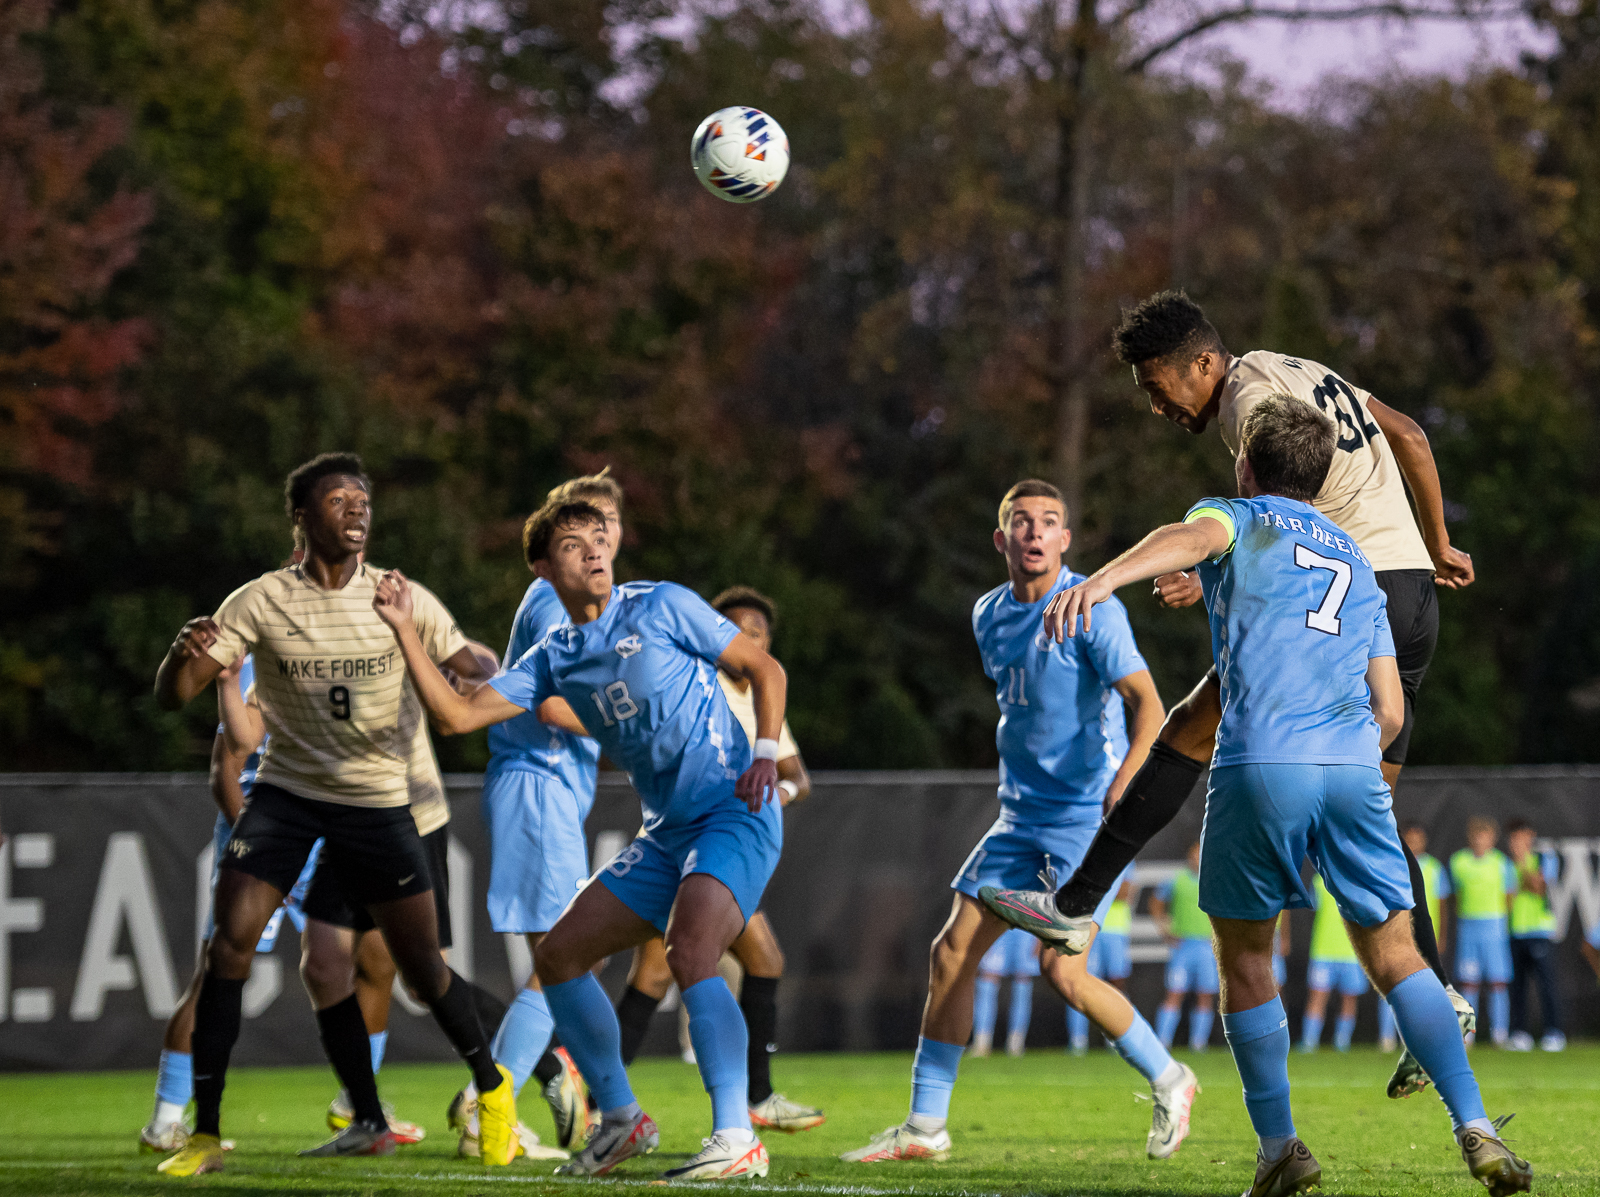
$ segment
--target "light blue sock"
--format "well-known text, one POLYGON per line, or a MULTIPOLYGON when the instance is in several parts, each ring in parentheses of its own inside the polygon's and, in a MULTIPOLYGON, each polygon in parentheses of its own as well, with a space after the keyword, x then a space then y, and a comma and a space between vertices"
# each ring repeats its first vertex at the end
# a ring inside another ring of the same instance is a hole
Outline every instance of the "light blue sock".
POLYGON ((1069 1042, 1073 1047, 1086 1048, 1088 1043, 1089 1035, 1089 1022, 1086 1016, 1069 1006, 1066 1009, 1066 1020, 1069 1042))
POLYGON ((1486 1116, 1478 1086, 1470 1067, 1453 1006, 1439 981, 1429 969, 1424 968, 1406 978, 1392 989, 1387 999, 1406 1045, 1427 1072, 1448 1109, 1455 1127, 1486 1116))
POLYGON ((748 1105, 748 1031, 741 1011, 726 983, 720 976, 712 976, 681 991, 682 1000, 689 1016, 689 1033, 704 1086, 712 1101, 714 1131, 751 1128, 748 1105))
POLYGON ((1336 1022, 1334 1044, 1337 1051, 1346 1052, 1350 1050, 1356 1019, 1352 1017, 1340 1017, 1336 1022))
POLYGON ((1489 1010, 1492 1040, 1497 1043, 1504 1041, 1509 1032, 1509 994, 1507 988, 1503 987, 1491 987, 1489 997, 1489 1010))
POLYGON ((1386 1001, 1380 1000, 1378 1010, 1379 1040, 1389 1040, 1396 1038, 1396 1028, 1392 1009, 1386 1001))
POLYGON ((369 1034, 369 1041, 371 1056, 371 1069, 375 1077, 379 1072, 385 1055, 388 1031, 369 1034))
POLYGON ((1158 1011, 1156 1030, 1159 1040, 1164 1047, 1171 1048, 1181 1016, 1181 1007, 1177 1009, 1171 1009, 1163 1005, 1158 1011))
POLYGON ((1323 1017, 1306 1014, 1303 1019, 1301 1050, 1308 1052, 1315 1051, 1319 1045, 1324 1023, 1323 1017))
POLYGON ((920 1036, 914 1061, 911 1115, 938 1120, 941 1124, 947 1119, 951 1095, 963 1049, 962 1045, 946 1043, 920 1036))
POLYGON ((492 1048, 495 1061, 506 1066, 512 1075, 514 1093, 520 1093, 549 1044, 554 1023, 549 1006, 542 991, 524 988, 518 992, 494 1038, 492 1048))
POLYGON ((1243 1083, 1244 1100, 1254 1129, 1261 1140, 1280 1139, 1295 1134, 1290 1105, 1290 1087, 1287 1066, 1291 1040, 1281 997, 1246 1011, 1222 1014, 1224 1032, 1243 1083))
POLYGON ((1208 1046, 1214 1020, 1214 1011, 1201 1009, 1197 1007, 1190 1012, 1190 1046, 1193 1051, 1204 1051, 1208 1046))
POLYGON ((193 1096, 192 1057, 190 1053, 181 1053, 163 1049, 160 1055, 156 1088, 156 1095, 159 1100, 181 1107, 187 1106, 193 1096))
POLYGON ((587 972, 576 978, 542 990, 565 1047, 580 1071, 603 1112, 631 1105, 635 1100, 620 1053, 620 1028, 612 1005, 593 973, 587 972))
POLYGON ((1024 977, 1013 979, 1008 1014, 1008 1035, 1026 1034, 1030 1026, 1034 986, 1031 978, 1024 977))
POLYGON ((973 1019, 974 1023, 974 1032, 992 1037, 997 1017, 997 1013, 1000 985, 998 980, 980 977, 975 986, 973 1019))
POLYGON ((1146 1020, 1135 1010, 1132 1024, 1124 1035, 1110 1042, 1111 1048, 1147 1080, 1152 1082, 1172 1065, 1172 1058, 1146 1020))

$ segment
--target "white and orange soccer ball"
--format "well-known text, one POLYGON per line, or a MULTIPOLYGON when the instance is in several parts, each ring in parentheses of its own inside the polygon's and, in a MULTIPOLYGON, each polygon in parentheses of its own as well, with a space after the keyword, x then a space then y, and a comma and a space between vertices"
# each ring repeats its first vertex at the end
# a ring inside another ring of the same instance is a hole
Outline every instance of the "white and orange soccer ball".
POLYGON ((752 107, 736 106, 722 109, 708 116, 697 129, 691 142, 691 162, 696 175, 708 191, 731 203, 751 203, 772 195, 785 176, 790 162, 788 138, 781 126, 770 116, 752 107))

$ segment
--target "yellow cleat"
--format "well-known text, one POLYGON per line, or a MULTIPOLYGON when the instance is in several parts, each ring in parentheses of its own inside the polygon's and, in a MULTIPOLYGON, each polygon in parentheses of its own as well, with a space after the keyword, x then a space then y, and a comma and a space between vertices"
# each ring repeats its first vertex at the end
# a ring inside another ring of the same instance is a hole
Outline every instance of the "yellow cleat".
POLYGON ((518 1122, 512 1078, 510 1072, 502 1065, 495 1065, 502 1079, 501 1085, 487 1092, 480 1092, 477 1104, 478 1111, 480 1158, 486 1166, 509 1166, 515 1158, 520 1145, 516 1133, 518 1122))
POLYGON ((158 1165, 158 1171, 170 1177, 187 1177, 205 1173, 222 1171, 224 1164, 224 1146, 217 1136, 202 1134, 192 1134, 182 1149, 158 1165))

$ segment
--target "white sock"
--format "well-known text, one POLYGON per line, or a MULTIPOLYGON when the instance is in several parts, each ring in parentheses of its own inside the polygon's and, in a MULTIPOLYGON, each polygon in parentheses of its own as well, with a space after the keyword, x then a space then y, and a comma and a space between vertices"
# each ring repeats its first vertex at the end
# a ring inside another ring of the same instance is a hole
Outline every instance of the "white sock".
POLYGON ((1487 1136, 1499 1138, 1498 1133, 1491 1121, 1486 1118, 1477 1118, 1463 1124, 1455 1133, 1458 1140, 1469 1130, 1475 1130, 1487 1136))
POLYGON ((629 1122, 636 1118, 642 1110, 639 1103, 635 1101, 625 1106, 603 1111, 602 1118, 604 1123, 629 1122))
POLYGON ((916 1132, 926 1135, 935 1135, 944 1130, 947 1124, 947 1119, 933 1116, 913 1113, 909 1115, 906 1121, 906 1125, 916 1132))
POLYGON ((738 1145, 744 1145, 753 1142, 755 1137, 752 1129, 741 1127, 736 1128, 720 1128, 713 1131, 714 1136, 721 1136, 731 1144, 738 1145))
POLYGON ((1182 1066, 1175 1060, 1169 1060, 1169 1063, 1163 1071, 1150 1082, 1152 1089, 1170 1088, 1178 1083, 1184 1075, 1182 1066))
POLYGON ((475 1102, 478 1098, 479 1094, 474 1081, 469 1081, 463 1090, 463 1098, 465 1103, 475 1102))
POLYGON ((1268 1163, 1273 1163, 1282 1158, 1295 1136, 1283 1137, 1259 1137, 1261 1156, 1268 1163))
POLYGON ((155 1108, 151 1121, 152 1126, 165 1127, 182 1121, 186 1107, 158 1099, 155 1108))

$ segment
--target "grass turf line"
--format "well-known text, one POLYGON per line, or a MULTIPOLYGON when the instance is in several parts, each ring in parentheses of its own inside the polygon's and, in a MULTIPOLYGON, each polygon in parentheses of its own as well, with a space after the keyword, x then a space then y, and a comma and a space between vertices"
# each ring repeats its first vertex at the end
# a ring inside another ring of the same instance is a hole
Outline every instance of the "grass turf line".
MULTIPOLYGON (((1236 1194, 1249 1185, 1255 1148, 1230 1056, 1215 1048, 1205 1054, 1178 1053, 1197 1070, 1205 1090, 1196 1103, 1193 1133, 1175 1160, 1157 1163, 1143 1158, 1150 1106, 1133 1095, 1148 1090, 1124 1063, 1099 1049, 1078 1060, 1054 1051, 963 1062, 952 1107, 953 1158, 943 1164, 846 1165, 835 1158, 906 1114, 911 1060, 908 1054, 779 1056, 774 1069, 782 1091, 827 1110, 825 1126, 799 1135, 766 1134, 772 1176, 756 1186, 773 1192, 895 1194, 1236 1194)), ((156 1156, 137 1154, 136 1135, 151 1109, 153 1073, 3 1075, 0 1086, 0 1193, 47 1197, 172 1192, 181 1185, 227 1194, 560 1194, 571 1197, 574 1185, 640 1186, 694 1151, 709 1128, 709 1105, 695 1069, 671 1059, 647 1059, 632 1070, 639 1099, 662 1127, 661 1150, 598 1181, 554 1180, 545 1161, 492 1170, 454 1158, 455 1139, 444 1126, 444 1107, 466 1074, 458 1065, 386 1066, 380 1085, 399 1113, 428 1127, 429 1139, 388 1159, 300 1160, 293 1153, 326 1137, 322 1117, 335 1086, 326 1068, 242 1069, 229 1075, 223 1132, 239 1143, 224 1174, 177 1182, 155 1174, 156 1156)), ((1291 1057, 1296 1125, 1323 1165, 1329 1195, 1479 1194, 1453 1146, 1447 1116, 1432 1092, 1394 1103, 1382 1095, 1393 1057, 1361 1049, 1291 1057)), ((1566 1053, 1518 1055, 1477 1048, 1472 1056, 1491 1114, 1518 1113, 1507 1134, 1536 1167, 1535 1191, 1543 1197, 1600 1197, 1600 1047, 1576 1045, 1566 1053)), ((547 1108, 531 1085, 520 1104, 523 1119, 549 1141, 553 1136, 547 1108)))

